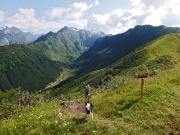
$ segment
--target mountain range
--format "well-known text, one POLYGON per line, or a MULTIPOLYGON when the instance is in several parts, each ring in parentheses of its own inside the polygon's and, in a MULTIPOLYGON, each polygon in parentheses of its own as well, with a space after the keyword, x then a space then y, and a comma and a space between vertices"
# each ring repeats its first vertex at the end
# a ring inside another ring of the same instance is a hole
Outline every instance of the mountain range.
MULTIPOLYGON (((158 26, 145 25, 141 26, 137 26, 123 33, 115 35, 107 35, 102 32, 97 32, 90 30, 77 29, 72 27, 64 27, 56 33, 50 32, 40 37, 32 42, 29 46, 25 45, 18 45, 0 46, 0 55, 1 59, 0 66, 0 72, 1 76, 0 81, 0 90, 6 90, 15 87, 20 87, 31 90, 45 88, 46 85, 56 79, 57 76, 62 73, 64 68, 67 68, 75 71, 73 76, 54 87, 55 88, 60 88, 66 86, 68 90, 69 88, 68 82, 71 85, 76 80, 85 76, 91 72, 95 72, 97 70, 101 70, 110 66, 114 65, 117 61, 121 61, 125 57, 130 54, 144 45, 149 44, 154 40, 163 36, 167 34, 180 32, 180 28, 176 28, 163 26, 158 26)), ((136 66, 136 63, 132 61, 134 60, 144 58, 143 54, 139 54, 141 55, 135 57, 134 56, 124 62, 118 67, 122 70, 128 68, 132 66, 136 66)), ((116 68, 116 72, 120 72, 118 68, 116 68)), ((117 73, 114 71, 108 71, 111 72, 117 73)))
MULTIPOLYGON (((82 88, 89 84, 92 86, 92 89, 114 89, 114 87, 118 87, 122 86, 127 83, 131 87, 131 81, 135 81, 139 73, 144 73, 144 72, 148 73, 148 77, 154 77, 160 73, 164 72, 165 76, 167 77, 169 72, 171 71, 175 73, 174 76, 168 76, 173 78, 174 77, 177 82, 176 84, 179 85, 179 80, 180 82, 179 76, 180 54, 180 33, 171 33, 160 37, 141 46, 137 49, 123 57, 118 60, 112 64, 104 68, 98 70, 94 70, 87 73, 85 70, 84 74, 76 74, 75 76, 71 77, 65 81, 62 82, 58 85, 53 88, 52 95, 55 96, 61 94, 70 95, 79 94, 83 92, 82 88)), ((102 63, 96 63, 97 65, 102 63)), ((82 71, 81 67, 79 70, 82 71)), ((85 69, 88 70, 88 68, 85 69)), ((160 77, 163 78, 163 76, 160 77)))
POLYGON ((0 46, 8 45, 13 44, 28 44, 32 42, 38 38, 40 35, 41 37, 41 35, 29 32, 24 32, 18 28, 14 27, 10 27, 7 26, 0 28, 0 46))
POLYGON ((89 49, 94 43, 97 39, 102 37, 106 36, 106 34, 102 32, 96 32, 91 30, 79 29, 74 28, 65 26, 56 33, 52 32, 50 32, 42 36, 32 43, 37 47, 37 51, 40 47, 40 51, 42 52, 49 58, 56 61, 67 62, 71 62, 81 55, 81 54, 89 49))
POLYGON ((77 89, 84 86, 81 86, 87 83, 89 83, 97 87, 102 83, 98 83, 98 82, 102 82, 107 83, 105 82, 109 80, 108 72, 110 72, 110 74, 117 74, 121 72, 121 70, 127 69, 131 67, 136 66, 144 62, 143 59, 145 60, 145 53, 147 52, 142 52, 140 51, 138 55, 131 55, 133 56, 129 55, 143 46, 143 45, 150 44, 155 40, 167 34, 174 33, 180 33, 180 28, 169 27, 163 26, 156 26, 156 27, 149 25, 144 25, 140 26, 137 26, 121 34, 119 34, 111 36, 106 36, 96 40, 92 47, 87 51, 82 54, 78 59, 76 59, 72 65, 77 69, 76 72, 75 76, 72 77, 62 82, 58 85, 53 88, 55 88, 57 93, 61 93, 61 91, 69 91, 70 88, 73 92, 74 87, 75 88, 77 89), (120 65, 115 62, 119 62, 117 61, 121 61, 121 62, 120 66, 116 66, 119 68, 112 69, 104 73, 104 69, 115 64, 120 65), (89 75, 91 73, 95 76, 90 78, 91 81, 88 81, 89 75), (128 56, 128 59, 124 60, 127 55, 128 55, 132 56, 129 58, 128 56), (95 75, 96 71, 100 74, 95 75), (100 72, 102 71, 103 73, 100 72))
MULTIPOLYGON (((58 75, 62 72, 63 68, 68 68, 70 63, 78 57, 85 51, 89 49, 93 44, 95 40, 106 35, 103 33, 99 33, 89 30, 81 30, 73 28, 64 27, 56 33, 50 32, 40 37, 29 45, 17 44, 5 46, 0 46, 0 76, 1 74, 0 81, 0 89, 5 90, 16 87, 20 87, 24 89, 32 90, 45 88, 48 83, 54 81, 58 75)), ((14 29, 15 31, 12 31, 10 35, 17 33, 21 33, 21 31, 16 31, 18 29, 13 27, 10 30, 14 29)), ((11 32, 5 32, 5 31, 10 29, 6 27, 4 33, 8 35, 11 32)), ((23 41, 25 39, 19 38, 23 41)))
POLYGON ((80 66, 81 70, 79 70, 79 73, 87 72, 95 70, 104 68, 112 64, 117 61, 141 46, 166 34, 173 33, 178 33, 180 32, 180 28, 161 26, 157 26, 155 27, 150 25, 146 25, 140 26, 141 25, 137 26, 133 27, 135 28, 130 29, 123 33, 112 36, 106 36, 97 40, 94 44, 88 51, 84 53, 76 60, 75 65, 80 66))

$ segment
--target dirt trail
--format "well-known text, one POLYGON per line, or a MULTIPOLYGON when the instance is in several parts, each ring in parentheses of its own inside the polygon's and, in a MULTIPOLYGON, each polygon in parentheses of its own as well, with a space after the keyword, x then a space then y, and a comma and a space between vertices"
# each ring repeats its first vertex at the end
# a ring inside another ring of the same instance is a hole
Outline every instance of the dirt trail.
POLYGON ((64 103, 63 102, 62 106, 69 108, 72 115, 80 114, 81 113, 85 113, 85 105, 86 104, 75 101, 70 101, 72 102, 64 103))

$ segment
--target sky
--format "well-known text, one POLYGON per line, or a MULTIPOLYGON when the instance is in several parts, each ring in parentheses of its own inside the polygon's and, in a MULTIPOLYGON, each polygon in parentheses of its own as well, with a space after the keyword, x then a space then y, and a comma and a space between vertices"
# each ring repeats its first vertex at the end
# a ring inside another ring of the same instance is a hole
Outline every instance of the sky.
POLYGON ((59 31, 62 27, 66 26, 81 29, 92 29, 92 30, 105 32, 107 34, 116 34, 124 32, 130 28, 132 28, 138 25, 142 25, 149 24, 155 26, 163 25, 171 27, 180 27, 180 0, 12 0, 0 0, 0 28, 6 26, 10 27, 14 26, 24 31, 33 32, 38 34, 45 33, 51 31, 55 32, 59 31))

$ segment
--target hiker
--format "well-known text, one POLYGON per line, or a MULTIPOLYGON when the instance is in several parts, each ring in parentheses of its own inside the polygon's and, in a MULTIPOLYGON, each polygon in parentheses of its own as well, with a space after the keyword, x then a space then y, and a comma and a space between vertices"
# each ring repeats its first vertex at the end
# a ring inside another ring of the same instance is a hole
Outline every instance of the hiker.
POLYGON ((86 101, 90 101, 90 91, 91 93, 90 85, 87 85, 85 91, 85 99, 86 101))

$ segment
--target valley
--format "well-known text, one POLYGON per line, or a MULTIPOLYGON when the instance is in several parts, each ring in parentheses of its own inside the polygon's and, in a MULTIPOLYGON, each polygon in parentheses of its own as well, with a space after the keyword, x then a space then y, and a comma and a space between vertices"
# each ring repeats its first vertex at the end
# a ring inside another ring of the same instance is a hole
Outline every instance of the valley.
POLYGON ((26 134, 86 134, 105 134, 109 135, 120 134, 124 135, 129 134, 136 135, 140 134, 147 135, 180 134, 180 60, 180 28, 174 28, 163 26, 157 26, 143 25, 137 26, 121 34, 113 35, 105 35, 94 38, 90 35, 81 32, 82 40, 78 35, 77 31, 71 28, 65 27, 56 33, 49 33, 41 37, 31 45, 11 45, 0 47, 0 54, 1 58, 0 69, 0 101, 0 134, 17 134, 21 135, 26 134), (94 119, 87 118, 83 107, 85 100, 84 94, 85 86, 89 84, 91 87, 91 95, 90 99, 93 106, 94 119), (144 80, 144 92, 141 98, 140 87, 141 80, 138 78, 138 74, 148 72, 148 76, 144 80), (88 41, 89 37, 92 40, 88 41), (90 43, 87 47, 87 43, 90 43))

